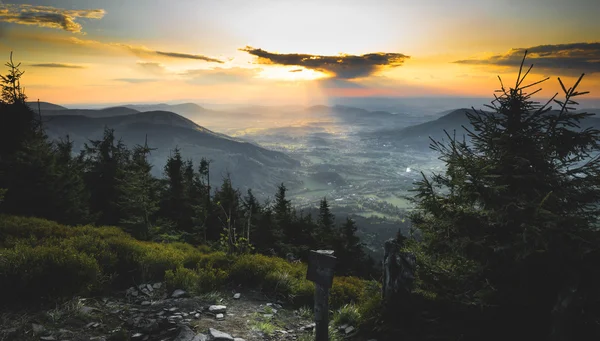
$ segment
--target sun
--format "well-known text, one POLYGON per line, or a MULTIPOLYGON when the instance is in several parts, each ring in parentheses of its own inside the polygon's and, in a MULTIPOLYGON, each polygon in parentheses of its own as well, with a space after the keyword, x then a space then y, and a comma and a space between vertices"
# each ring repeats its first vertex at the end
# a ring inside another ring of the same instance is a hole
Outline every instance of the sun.
POLYGON ((262 72, 258 76, 259 78, 279 80, 292 81, 304 81, 320 79, 329 77, 327 74, 317 71, 309 69, 296 67, 283 67, 276 66, 272 67, 268 67, 264 68, 262 72))

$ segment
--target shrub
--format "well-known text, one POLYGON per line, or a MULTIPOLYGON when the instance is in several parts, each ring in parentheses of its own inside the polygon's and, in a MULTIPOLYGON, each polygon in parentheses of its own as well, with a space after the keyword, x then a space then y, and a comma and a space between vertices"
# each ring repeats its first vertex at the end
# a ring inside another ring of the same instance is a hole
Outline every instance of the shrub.
POLYGON ((333 284, 330 293, 330 305, 333 307, 339 307, 347 303, 358 303, 363 296, 366 289, 366 282, 356 277, 334 277, 333 284))
POLYGON ((345 304, 339 309, 335 312, 334 316, 333 321, 336 326, 340 326, 346 324, 354 326, 358 326, 361 319, 360 309, 357 305, 353 304, 345 304))
POLYGON ((164 279, 167 286, 170 290, 183 289, 191 293, 197 293, 200 281, 200 277, 198 273, 193 270, 188 269, 180 266, 175 271, 171 270, 167 270, 164 275, 164 279))
POLYGON ((215 268, 200 268, 196 270, 198 275, 199 280, 198 285, 200 291, 204 293, 221 289, 224 284, 227 283, 229 277, 227 272, 221 269, 215 268))
POLYGON ((0 296, 3 302, 9 302, 23 300, 37 300, 41 298, 45 298, 61 296, 88 291, 101 275, 101 271, 95 259, 88 255, 77 251, 72 248, 66 248, 54 246, 44 246, 32 247, 27 245, 17 244, 14 248, 0 250, 0 296))

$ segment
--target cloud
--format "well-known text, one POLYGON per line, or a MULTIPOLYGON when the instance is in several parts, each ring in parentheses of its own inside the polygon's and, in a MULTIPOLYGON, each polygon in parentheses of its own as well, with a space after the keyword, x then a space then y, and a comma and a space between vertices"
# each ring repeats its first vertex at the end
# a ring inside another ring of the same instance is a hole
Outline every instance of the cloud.
POLYGON ((137 62, 136 64, 140 69, 141 67, 144 71, 157 75, 161 75, 166 73, 166 69, 165 68, 162 64, 154 62, 137 62))
POLYGON ((40 6, 21 4, 0 4, 0 22, 12 23, 26 25, 32 25, 65 30, 69 32, 78 33, 82 33, 82 28, 81 24, 77 23, 76 19, 80 18, 91 19, 100 19, 104 17, 105 13, 104 9, 76 10, 70 10, 57 8, 49 6, 40 6))
POLYGON ((114 43, 110 45, 121 47, 128 50, 134 54, 140 57, 163 57, 181 59, 202 60, 202 61, 218 63, 224 63, 223 61, 213 58, 202 55, 182 53, 176 52, 166 52, 162 51, 154 50, 141 46, 137 46, 126 44, 114 43))
POLYGON ((82 69, 86 67, 84 66, 72 64, 56 63, 41 63, 39 64, 31 64, 29 65, 33 67, 46 68, 65 68, 78 69, 82 69))
POLYGON ((292 73, 298 72, 302 72, 304 70, 302 69, 295 69, 288 71, 292 73))
POLYGON ((219 84, 243 82, 254 79, 262 69, 255 68, 253 69, 236 67, 230 68, 221 68, 217 67, 212 69, 200 69, 188 70, 180 74, 182 76, 188 78, 188 83, 199 85, 212 85, 219 84))
POLYGON ((155 82, 159 80, 158 79, 154 79, 136 78, 121 78, 119 79, 114 79, 114 81, 121 82, 136 84, 145 83, 155 82))
POLYGON ((258 64, 273 64, 291 66, 297 66, 325 73, 337 78, 344 79, 351 79, 369 76, 382 69, 401 66, 405 60, 411 57, 398 53, 373 53, 361 55, 354 55, 342 54, 338 56, 326 56, 294 53, 290 54, 271 53, 262 49, 248 46, 239 50, 258 57, 258 64))
POLYGON ((515 48, 502 55, 496 55, 486 58, 481 59, 459 60, 453 62, 460 64, 485 65, 506 66, 519 66, 526 49, 528 52, 526 62, 527 65, 534 64, 534 69, 549 71, 560 71, 567 74, 592 73, 600 72, 600 42, 592 43, 579 43, 548 45, 541 45, 528 48, 515 48))

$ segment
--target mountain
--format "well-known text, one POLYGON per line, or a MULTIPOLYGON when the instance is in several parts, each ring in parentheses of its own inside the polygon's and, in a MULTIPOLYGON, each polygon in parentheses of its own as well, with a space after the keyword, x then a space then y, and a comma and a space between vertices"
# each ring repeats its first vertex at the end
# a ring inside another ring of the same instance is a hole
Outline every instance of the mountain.
POLYGON ((39 108, 41 111, 62 110, 67 110, 67 108, 62 106, 46 102, 39 102, 39 106, 38 107, 38 102, 27 102, 28 106, 37 112, 39 108))
POLYGON ((176 104, 173 105, 161 103, 162 104, 127 105, 123 106, 129 108, 134 109, 141 112, 148 111, 168 111, 176 113, 181 115, 183 113, 195 113, 205 111, 206 109, 194 103, 190 103, 176 104))
MULTIPOLYGON (((409 146, 421 150, 429 149, 430 141, 430 137, 437 141, 448 140, 445 131, 452 136, 456 130, 456 137, 461 138, 464 134, 468 141, 467 131, 463 127, 463 126, 472 131, 472 127, 467 116, 467 112, 472 113, 473 109, 461 108, 449 112, 437 119, 420 124, 400 129, 387 129, 365 134, 368 139, 374 139, 384 143, 391 143, 397 147, 409 146)), ((589 127, 600 129, 600 118, 596 117, 588 117, 579 124, 582 130, 589 127)), ((559 112, 555 110, 551 110, 546 114, 555 116, 559 112)))
POLYGON ((122 116, 134 114, 140 112, 137 110, 125 107, 110 107, 112 108, 98 109, 56 109, 50 110, 46 109, 42 109, 42 116, 85 116, 87 117, 98 118, 116 116, 122 116))
POLYGON ((121 139, 127 145, 131 147, 137 144, 143 144, 147 136, 149 146, 157 149, 150 154, 150 159, 154 167, 153 173, 158 176, 162 175, 165 163, 172 150, 179 147, 184 158, 189 158, 197 163, 202 156, 212 160, 211 169, 211 178, 217 182, 229 172, 235 186, 242 189, 251 188, 264 196, 273 194, 278 183, 285 182, 293 185, 295 176, 293 171, 301 164, 283 153, 269 150, 225 135, 213 132, 177 114, 166 111, 153 111, 126 115, 103 117, 93 117, 78 115, 57 115, 48 117, 44 126, 47 134, 52 138, 62 138, 68 135, 74 142, 74 151, 80 150, 88 140, 101 138, 105 127, 114 128, 116 137, 121 139))

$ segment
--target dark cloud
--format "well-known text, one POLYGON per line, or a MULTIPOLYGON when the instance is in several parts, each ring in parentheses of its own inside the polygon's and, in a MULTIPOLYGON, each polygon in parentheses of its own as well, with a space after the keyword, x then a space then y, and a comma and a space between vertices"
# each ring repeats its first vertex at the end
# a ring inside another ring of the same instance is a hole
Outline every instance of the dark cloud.
POLYGON ((136 84, 143 83, 147 83, 159 81, 156 79, 152 79, 134 78, 121 78, 119 79, 114 79, 114 81, 129 83, 136 84))
POLYGON ((84 66, 72 64, 56 63, 42 63, 38 64, 31 64, 29 65, 33 67, 48 68, 66 68, 77 69, 81 69, 85 68, 84 66))
POLYGON ((0 22, 5 22, 26 25, 33 25, 41 27, 46 27, 60 29, 70 32, 79 33, 82 31, 82 26, 74 20, 78 18, 97 19, 103 18, 105 11, 102 9, 80 10, 70 10, 57 8, 49 6, 40 6, 21 4, 0 4, 0 22))
POLYGON ((351 79, 365 77, 370 75, 382 69, 400 66, 410 57, 399 53, 373 53, 361 55, 350 55, 344 54, 337 56, 326 56, 294 53, 290 54, 285 54, 273 53, 248 46, 239 50, 258 57, 258 63, 263 64, 269 64, 293 66, 298 66, 314 70, 328 74, 341 79, 351 79))
POLYGON ((592 43, 580 43, 549 45, 543 45, 526 48, 518 48, 512 49, 505 54, 492 56, 484 59, 459 60, 454 62, 460 64, 487 65, 519 67, 526 49, 528 52, 526 62, 527 65, 534 64, 534 69, 542 70, 561 71, 568 74, 591 73, 600 72, 600 42, 592 43))
POLYGON ((224 63, 223 61, 213 58, 202 55, 182 53, 176 52, 168 52, 153 50, 145 47, 126 44, 121 44, 115 43, 110 45, 121 47, 127 49, 136 55, 140 57, 164 57, 182 59, 200 60, 208 62, 220 63, 224 63))
POLYGON ((304 70, 302 69, 295 69, 288 71, 292 73, 297 72, 301 72, 304 70))

